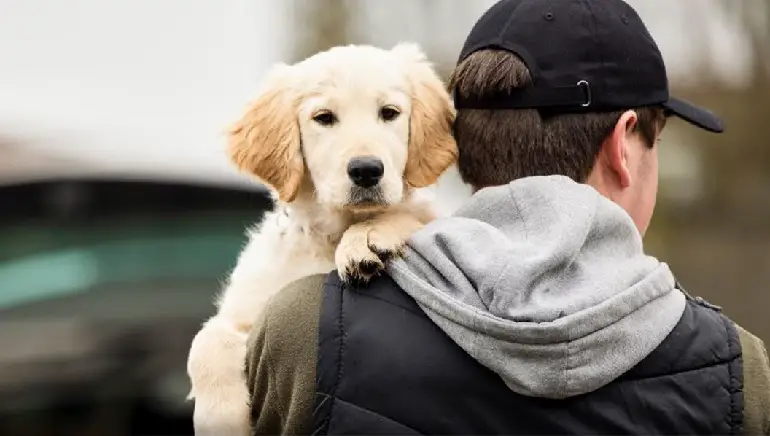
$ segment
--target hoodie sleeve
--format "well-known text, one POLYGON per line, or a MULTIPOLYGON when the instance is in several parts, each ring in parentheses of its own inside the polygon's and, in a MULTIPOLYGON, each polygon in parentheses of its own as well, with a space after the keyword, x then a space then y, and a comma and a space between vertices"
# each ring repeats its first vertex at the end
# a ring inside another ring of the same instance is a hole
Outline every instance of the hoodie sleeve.
POLYGON ((322 290, 326 275, 313 275, 288 285, 271 300, 263 313, 255 322, 250 335, 246 365, 247 382, 251 400, 251 417, 252 435, 309 434, 312 424, 312 412, 314 403, 318 325, 322 290))
POLYGON ((744 376, 744 432, 748 435, 770 435, 770 364, 763 341, 737 325, 742 349, 744 376))

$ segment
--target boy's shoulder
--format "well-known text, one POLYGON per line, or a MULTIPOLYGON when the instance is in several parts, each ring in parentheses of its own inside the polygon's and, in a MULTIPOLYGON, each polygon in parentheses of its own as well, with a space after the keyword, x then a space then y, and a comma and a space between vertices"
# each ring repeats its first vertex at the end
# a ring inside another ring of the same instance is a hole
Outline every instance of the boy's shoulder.
POLYGON ((740 326, 735 324, 738 331, 742 350, 743 370, 744 416, 745 434, 770 435, 770 363, 765 345, 763 341, 740 326))
POLYGON ((246 375, 251 400, 252 434, 302 434, 311 432, 306 427, 311 421, 315 391, 318 326, 323 288, 327 274, 317 274, 300 279, 288 285, 273 297, 254 324, 249 338, 246 362, 246 375))

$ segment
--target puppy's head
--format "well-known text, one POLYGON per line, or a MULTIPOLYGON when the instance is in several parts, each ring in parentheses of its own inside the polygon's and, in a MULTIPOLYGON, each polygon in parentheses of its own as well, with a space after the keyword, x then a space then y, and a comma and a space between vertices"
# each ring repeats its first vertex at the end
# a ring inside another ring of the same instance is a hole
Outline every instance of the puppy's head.
POLYGON ((434 183, 444 170, 455 161, 458 152, 450 130, 454 119, 454 109, 441 81, 416 45, 401 44, 388 51, 368 46, 343 46, 320 53, 292 66, 282 65, 271 71, 262 94, 230 132, 230 156, 240 168, 257 176, 276 190, 281 200, 290 202, 304 189, 313 190, 317 202, 339 209, 372 210, 400 202, 410 187, 423 187, 434 183))

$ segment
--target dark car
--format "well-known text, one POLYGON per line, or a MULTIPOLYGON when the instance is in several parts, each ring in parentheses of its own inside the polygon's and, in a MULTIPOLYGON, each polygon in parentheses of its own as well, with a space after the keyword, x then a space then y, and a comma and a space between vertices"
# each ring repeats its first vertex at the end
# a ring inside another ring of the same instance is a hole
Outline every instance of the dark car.
POLYGON ((192 434, 192 403, 184 401, 190 387, 185 370, 188 348, 202 321, 215 310, 212 303, 245 240, 244 229, 258 220, 272 206, 265 190, 250 190, 157 181, 135 181, 100 179, 67 179, 0 186, 0 435, 35 435, 157 435, 192 434))

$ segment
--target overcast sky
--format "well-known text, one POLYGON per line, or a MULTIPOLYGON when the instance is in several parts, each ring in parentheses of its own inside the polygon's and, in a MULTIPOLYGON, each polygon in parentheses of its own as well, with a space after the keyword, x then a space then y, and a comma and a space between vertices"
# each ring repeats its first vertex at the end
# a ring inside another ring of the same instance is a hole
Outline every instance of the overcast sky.
MULTIPOLYGON (((0 153, 12 146, 13 151, 0 155, 0 180, 39 170, 49 172, 53 167, 40 167, 43 156, 64 169, 90 169, 112 173, 144 173, 170 177, 239 181, 224 158, 222 131, 236 117, 253 94, 264 71, 273 62, 286 58, 292 32, 302 27, 291 21, 290 9, 283 0, 0 0, 0 153)), ((748 62, 740 31, 714 13, 713 0, 632 0, 659 42, 674 82, 698 77, 693 60, 702 55, 703 41, 714 40, 713 52, 706 54, 726 80, 738 83, 748 62)), ((369 9, 359 21, 375 43, 387 45, 410 38, 433 48, 451 61, 474 20, 491 4, 490 0, 436 0, 428 16, 418 14, 421 2, 413 0, 355 0, 369 9)))

